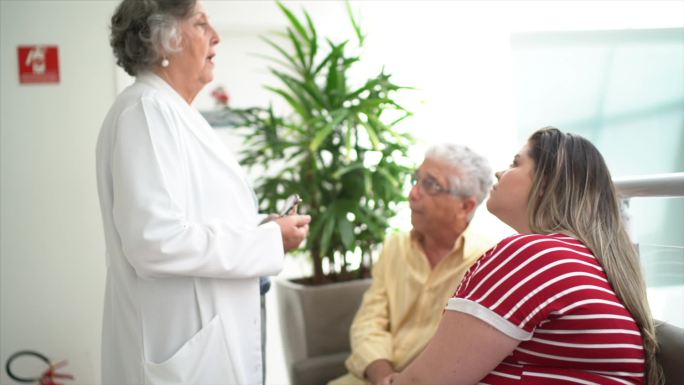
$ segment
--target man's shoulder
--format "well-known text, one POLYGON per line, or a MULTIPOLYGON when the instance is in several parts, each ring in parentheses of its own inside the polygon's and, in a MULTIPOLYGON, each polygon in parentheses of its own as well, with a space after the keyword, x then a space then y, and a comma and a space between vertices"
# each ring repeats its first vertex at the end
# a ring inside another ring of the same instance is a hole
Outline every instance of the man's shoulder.
POLYGON ((386 257, 388 256, 394 258, 400 255, 405 255, 406 253, 410 253, 413 248, 412 244, 413 240, 412 232, 401 231, 403 232, 397 232, 387 235, 383 243, 382 248, 382 254, 386 257))
POLYGON ((397 231, 387 235, 385 239, 384 244, 390 243, 411 241, 410 240, 412 235, 412 231, 397 231))
POLYGON ((464 232, 464 236, 465 240, 464 245, 464 254, 466 258, 477 258, 495 246, 502 238, 501 234, 496 234, 488 229, 488 228, 477 223, 471 223, 464 232))

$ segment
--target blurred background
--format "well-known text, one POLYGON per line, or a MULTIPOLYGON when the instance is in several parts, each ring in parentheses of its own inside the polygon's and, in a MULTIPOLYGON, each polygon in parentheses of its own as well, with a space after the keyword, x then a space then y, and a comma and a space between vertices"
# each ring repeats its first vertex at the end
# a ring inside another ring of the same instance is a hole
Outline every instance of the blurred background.
MULTIPOLYGON (((549 124, 587 137, 595 143, 606 158, 614 177, 684 172, 684 1, 393 1, 351 1, 367 39, 357 71, 361 80, 385 67, 397 84, 415 87, 400 100, 415 115, 402 123, 418 140, 411 157, 418 164, 427 145, 442 141, 463 143, 488 156, 495 169, 505 168, 531 131, 549 124)), ((132 81, 115 63, 108 42, 108 23, 118 1, 100 0, 0 0, 0 364, 15 351, 32 348, 56 359, 69 359, 69 366, 63 370, 76 376, 75 384, 99 383, 99 352, 105 270, 104 243, 96 189, 94 159, 96 140, 101 122, 116 95, 132 81), (18 45, 53 45, 58 47, 60 80, 51 84, 23 84, 19 82, 18 45)), ((282 29, 287 23, 273 1, 206 1, 206 8, 222 39, 215 62, 215 79, 197 98, 194 106, 205 112, 218 108, 210 92, 219 85, 229 91, 231 107, 266 106, 271 100, 277 108, 286 108, 263 86, 276 84, 263 57, 273 51, 260 37, 282 29)), ((649 285, 649 295, 655 316, 684 328, 684 198, 637 198, 630 200, 634 239, 639 243, 649 285)), ((304 7, 315 21, 321 35, 339 41, 353 35, 343 1, 285 1, 297 13, 304 7)), ((268 321, 267 384, 287 385, 274 294, 267 295, 268 321)), ((241 137, 225 126, 216 130, 232 152, 241 150, 241 137)), ((283 276, 303 275, 306 264, 294 257, 288 261, 283 276)), ((509 230, 481 209, 475 219, 489 224, 493 230, 502 234, 509 230)), ((410 228, 409 211, 405 209, 392 222, 398 229, 410 228)), ((2 371, 0 384, 14 384, 2 371)))

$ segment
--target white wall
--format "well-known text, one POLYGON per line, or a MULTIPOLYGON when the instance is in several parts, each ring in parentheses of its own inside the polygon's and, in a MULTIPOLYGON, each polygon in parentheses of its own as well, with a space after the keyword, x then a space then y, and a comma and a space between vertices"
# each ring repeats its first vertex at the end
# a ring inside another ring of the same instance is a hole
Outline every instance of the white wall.
MULTIPOLYGON (((113 59, 107 41, 107 24, 116 3, 108 1, 2 1, 0 5, 0 86, 1 167, 0 300, 0 384, 12 384, 4 372, 4 365, 9 355, 21 349, 36 349, 54 360, 69 359, 69 364, 63 371, 76 374, 75 384, 95 384, 99 382, 99 348, 104 280, 104 245, 95 183, 94 150, 96 138, 102 119, 114 97, 113 59), (17 44, 53 44, 59 47, 61 82, 56 85, 22 85, 18 83, 17 44)), ((27 367, 23 373, 36 373, 37 368, 27 367)))
MULTIPOLYGON (((406 127, 426 143, 445 140, 465 143, 489 156, 496 167, 505 167, 519 146, 514 120, 510 41, 511 33, 527 31, 603 30, 676 27, 684 25, 684 3, 668 1, 418 1, 351 1, 352 7, 359 15, 362 28, 367 34, 366 47, 362 54, 358 81, 377 73, 384 64, 396 83, 416 87, 415 91, 406 92, 405 105, 416 114, 405 122, 406 127)), ((233 97, 232 103, 237 106, 264 104, 272 96, 262 88, 262 84, 278 85, 277 80, 268 74, 266 66, 272 64, 253 54, 270 55, 274 51, 257 36, 275 30, 282 31, 287 21, 272 1, 207 1, 207 8, 223 39, 218 48, 215 83, 225 85, 233 97)), ((284 1, 299 16, 303 7, 309 12, 319 28, 320 35, 339 41, 354 38, 343 1, 284 1)), ((214 87, 212 83, 198 98, 196 105, 200 108, 212 107, 208 92, 214 87)), ((419 158, 424 148, 418 147, 414 157, 419 158)))

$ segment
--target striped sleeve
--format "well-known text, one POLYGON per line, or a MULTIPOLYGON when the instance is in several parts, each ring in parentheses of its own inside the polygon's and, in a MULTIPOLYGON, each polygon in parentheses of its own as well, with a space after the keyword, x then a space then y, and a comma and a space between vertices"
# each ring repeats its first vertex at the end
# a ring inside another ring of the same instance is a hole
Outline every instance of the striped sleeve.
POLYGON ((563 313, 575 306, 581 306, 583 300, 598 301, 611 306, 622 306, 616 299, 599 264, 589 250, 578 241, 569 237, 531 234, 513 236, 505 239, 487 253, 471 268, 450 300, 446 309, 464 312, 483 320, 512 338, 522 341, 530 340, 536 327, 554 313, 563 313))

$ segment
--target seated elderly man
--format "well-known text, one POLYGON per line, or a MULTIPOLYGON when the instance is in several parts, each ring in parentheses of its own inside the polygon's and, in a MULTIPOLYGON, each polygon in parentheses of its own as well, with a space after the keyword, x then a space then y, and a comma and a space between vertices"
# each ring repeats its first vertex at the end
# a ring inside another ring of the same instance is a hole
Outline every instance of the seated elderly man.
POLYGON ((482 254, 494 245, 495 241, 469 225, 477 207, 484 199, 492 184, 492 172, 486 159, 464 146, 456 145, 437 145, 429 149, 422 164, 416 171, 409 196, 413 231, 396 235, 386 240, 381 254, 372 271, 373 281, 364 298, 352 324, 350 333, 352 352, 346 363, 349 373, 330 382, 329 385, 376 384, 389 375, 404 368, 421 352, 436 331, 444 307, 467 269, 482 254))

